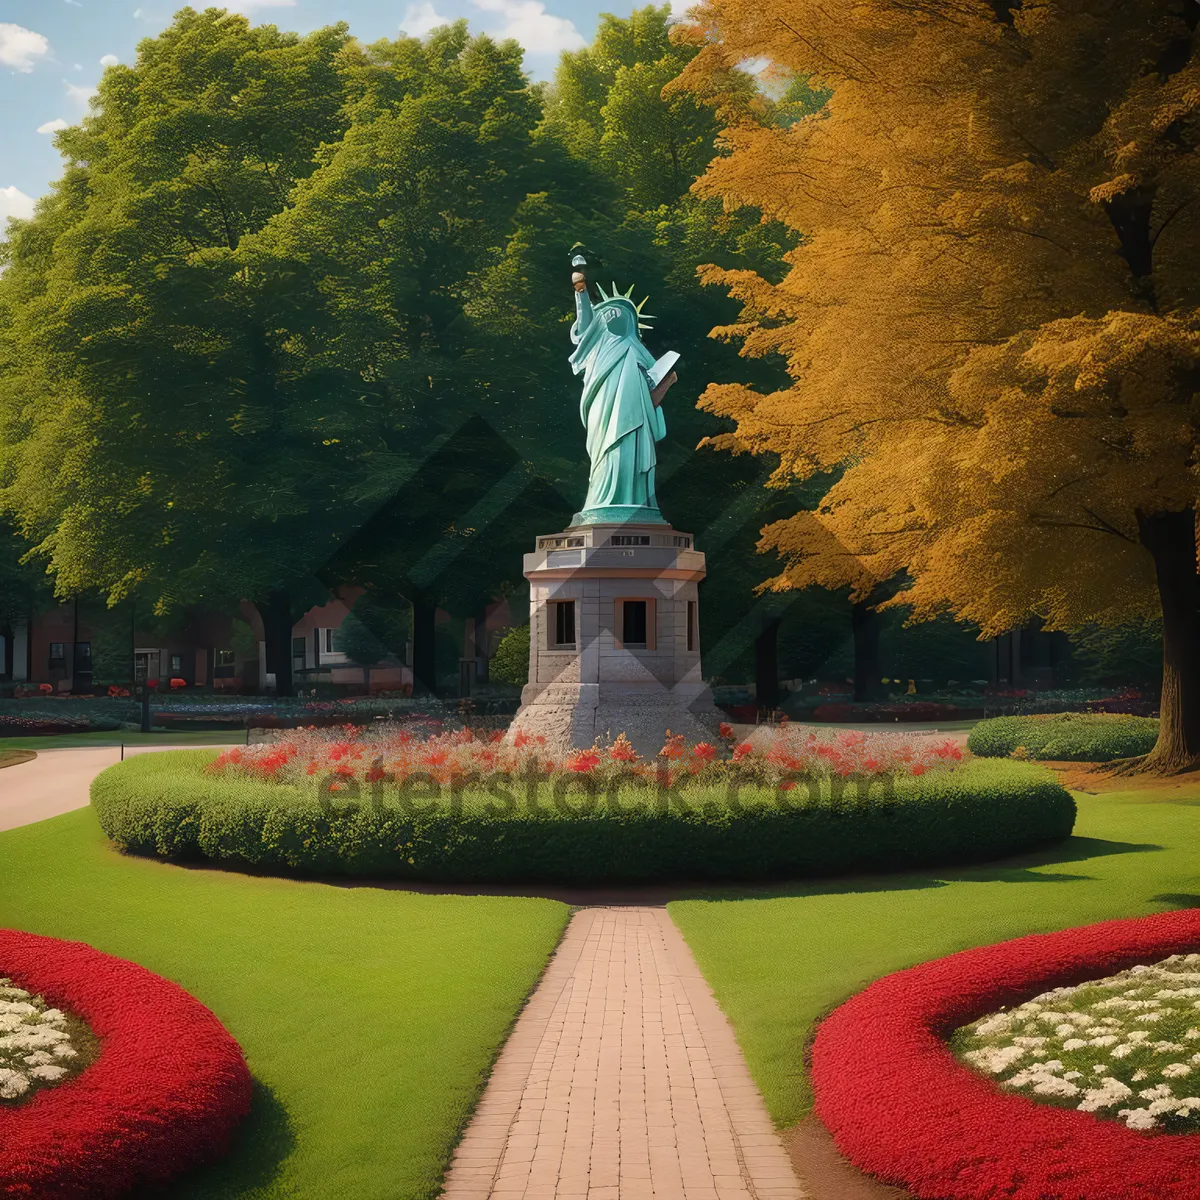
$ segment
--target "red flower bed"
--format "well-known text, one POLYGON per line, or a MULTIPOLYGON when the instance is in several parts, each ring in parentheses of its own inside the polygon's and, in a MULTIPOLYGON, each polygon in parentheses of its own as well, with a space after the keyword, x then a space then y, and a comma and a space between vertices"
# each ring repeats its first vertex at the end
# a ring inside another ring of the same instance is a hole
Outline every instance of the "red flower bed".
POLYGON ((1049 989, 1112 975, 1129 967, 1200 949, 1200 911, 1191 910, 1138 919, 1115 921, 1047 935, 1036 935, 960 953, 884 977, 839 1008, 820 1025, 813 1047, 812 1072, 817 1114, 833 1134, 839 1149, 859 1167, 926 1200, 1196 1200, 1200 1195, 1200 1136, 1139 1132, 1092 1114, 1052 1107, 1002 1090, 955 1059, 944 1039, 956 1028, 1049 989))
POLYGON ((135 964, 100 953, 87 945, 0 929, 0 973, 52 1005, 78 1014, 101 1040, 100 1058, 74 1079, 41 1091, 19 1107, 0 1106, 0 1197, 94 1200, 121 1195, 136 1185, 161 1183, 226 1151, 233 1130, 249 1111, 252 1080, 240 1049, 213 1014, 181 988, 135 964))

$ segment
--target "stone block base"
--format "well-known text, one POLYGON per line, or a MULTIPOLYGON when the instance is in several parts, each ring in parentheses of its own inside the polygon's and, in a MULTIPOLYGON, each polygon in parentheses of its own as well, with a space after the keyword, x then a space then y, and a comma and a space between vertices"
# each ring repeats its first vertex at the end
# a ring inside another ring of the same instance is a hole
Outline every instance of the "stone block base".
POLYGON ((624 733, 642 758, 653 759, 663 746, 667 733, 684 735, 689 743, 715 739, 722 716, 713 703, 710 689, 701 685, 680 685, 674 689, 646 689, 633 686, 553 684, 541 689, 527 685, 522 704, 506 736, 511 739, 517 731, 546 738, 545 754, 558 757, 574 749, 588 748, 597 740, 605 746, 624 733))

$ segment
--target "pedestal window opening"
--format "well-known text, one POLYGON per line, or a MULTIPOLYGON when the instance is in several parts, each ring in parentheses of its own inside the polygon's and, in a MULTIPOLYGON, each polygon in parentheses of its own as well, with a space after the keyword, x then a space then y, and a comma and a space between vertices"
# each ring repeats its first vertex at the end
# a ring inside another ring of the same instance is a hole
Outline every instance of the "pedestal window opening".
POLYGON ((621 648, 655 650, 655 601, 642 598, 622 598, 615 602, 615 619, 614 632, 617 645, 621 648))
POLYGON ((576 601, 555 601, 550 604, 551 614, 550 634, 552 649, 576 649, 576 601))

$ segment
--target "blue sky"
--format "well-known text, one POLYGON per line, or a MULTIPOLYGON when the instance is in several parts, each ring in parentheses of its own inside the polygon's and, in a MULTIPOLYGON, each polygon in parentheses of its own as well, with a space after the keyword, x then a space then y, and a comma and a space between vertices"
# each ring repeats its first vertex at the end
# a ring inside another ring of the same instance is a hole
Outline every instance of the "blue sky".
MULTIPOLYGON (((0 0, 0 230, 7 216, 29 216, 34 201, 60 173, 60 159, 53 145, 53 130, 79 121, 106 63, 134 61, 138 40, 162 31, 182 3, 175 0, 0 0)), ((602 10, 624 16, 645 0, 451 0, 230 0, 223 6, 246 13, 253 20, 303 32, 338 21, 346 21, 354 35, 365 41, 396 36, 400 29, 419 37, 444 21, 466 16, 473 30, 517 38, 527 50, 526 65, 537 78, 548 77, 561 50, 581 47, 591 38, 602 10)), ((205 0, 193 0, 193 7, 206 7, 205 0)), ((677 12, 687 6, 675 0, 677 12)))

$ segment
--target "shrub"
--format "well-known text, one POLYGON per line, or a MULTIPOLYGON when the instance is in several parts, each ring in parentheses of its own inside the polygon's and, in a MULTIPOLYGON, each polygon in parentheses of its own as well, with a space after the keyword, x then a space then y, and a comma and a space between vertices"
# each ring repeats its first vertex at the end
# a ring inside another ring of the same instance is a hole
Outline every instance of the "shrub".
POLYGON ((585 761, 552 777, 534 773, 521 778, 497 775, 442 787, 430 776, 410 776, 404 788, 379 778, 352 778, 353 768, 343 762, 317 785, 212 772, 213 751, 175 751, 136 757, 106 770, 92 784, 92 802, 104 831, 121 847, 136 853, 185 858, 226 859, 290 873, 364 876, 459 882, 588 882, 792 878, 983 860, 1023 851, 1070 835, 1076 813, 1072 797, 1040 766, 984 761, 897 778, 889 789, 878 777, 866 790, 833 774, 792 788, 747 784, 738 788, 672 776, 661 763, 650 778, 628 779, 624 787, 602 785, 585 761))
POLYGON ((86 699, 48 696, 40 699, 0 700, 0 737, 119 730, 124 721, 136 717, 135 706, 128 701, 107 697, 86 699))
POLYGON ((497 682, 515 685, 525 685, 528 681, 530 646, 530 632, 528 624, 510 629, 497 645, 496 651, 489 663, 489 677, 497 682))
POLYGON ((1104 762, 1146 754, 1152 749, 1158 737, 1159 723, 1156 718, 1117 715, 1061 713, 1050 715, 1000 717, 979 722, 969 734, 968 747, 974 754, 986 757, 1014 757, 1019 749, 1022 757, 1051 761, 1073 761, 1104 762))

